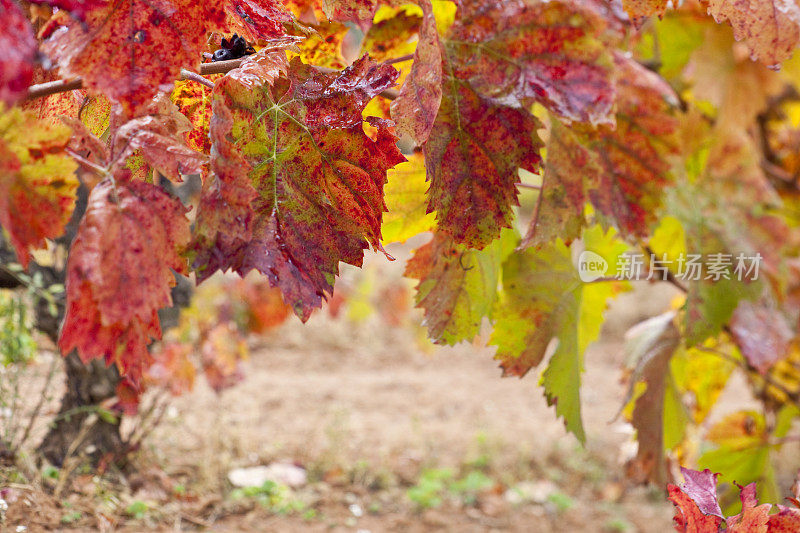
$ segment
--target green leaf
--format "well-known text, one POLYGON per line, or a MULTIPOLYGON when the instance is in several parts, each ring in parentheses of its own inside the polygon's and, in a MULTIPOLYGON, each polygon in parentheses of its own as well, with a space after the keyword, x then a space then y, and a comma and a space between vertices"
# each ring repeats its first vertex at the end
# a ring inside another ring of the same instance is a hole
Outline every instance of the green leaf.
POLYGON ((418 280, 416 299, 417 306, 425 310, 425 319, 430 339, 439 344, 452 345, 464 340, 470 340, 477 335, 484 317, 491 318, 496 298, 502 261, 519 240, 513 230, 505 230, 498 239, 482 250, 475 250, 455 243, 453 239, 444 233, 437 232, 429 243, 415 251, 414 257, 407 264, 405 275, 418 280))
MULTIPOLYGON (((560 240, 538 249, 531 248, 511 254, 503 266, 503 292, 495 313, 496 321, 490 344, 498 347, 495 359, 500 361, 505 375, 523 376, 542 361, 552 340, 556 339, 557 345, 542 379, 548 403, 556 406, 556 414, 564 418, 567 429, 584 442, 585 436, 581 420, 579 392, 584 353, 588 345, 596 339, 602 326, 607 300, 621 290, 624 285, 615 282, 583 283, 572 260, 572 251, 560 240)), ((604 233, 599 227, 591 227, 584 234, 584 247, 602 257, 609 265, 614 265, 627 246, 617 238, 614 229, 604 233)))

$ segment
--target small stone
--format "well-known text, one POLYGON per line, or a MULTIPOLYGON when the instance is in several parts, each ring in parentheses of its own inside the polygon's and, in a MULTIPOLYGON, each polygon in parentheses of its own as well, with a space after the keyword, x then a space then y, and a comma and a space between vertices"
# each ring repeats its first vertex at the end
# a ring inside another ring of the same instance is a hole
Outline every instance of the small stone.
POLYGON ((280 462, 276 462, 266 466, 258 466, 234 469, 228 473, 228 478, 232 485, 239 487, 261 487, 266 481, 271 481, 294 488, 298 488, 304 486, 307 482, 307 475, 305 469, 297 466, 291 463, 280 462))
POLYGON ((358 518, 362 517, 364 513, 362 507, 359 505, 354 503, 349 506, 349 510, 354 516, 358 518))

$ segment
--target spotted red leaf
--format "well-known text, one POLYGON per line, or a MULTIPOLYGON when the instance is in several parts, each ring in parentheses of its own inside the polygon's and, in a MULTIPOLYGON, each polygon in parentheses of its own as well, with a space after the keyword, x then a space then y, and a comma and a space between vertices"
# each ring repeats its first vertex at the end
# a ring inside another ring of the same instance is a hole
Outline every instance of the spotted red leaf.
POLYGON ((673 519, 675 523, 675 528, 678 532, 687 533, 718 533, 722 519, 717 516, 709 516, 702 513, 693 499, 689 496, 676 485, 668 484, 668 490, 669 498, 676 507, 676 513, 673 519))
POLYGON ((24 96, 34 74, 34 64, 37 52, 37 43, 32 28, 20 6, 13 0, 0 0, 0 19, 2 23, 0 27, 0 49, 2 53, 0 57, 0 101, 9 107, 24 96))
POLYGON ((716 486, 717 474, 713 473, 709 470, 697 471, 681 467, 681 472, 684 478, 684 483, 680 484, 680 489, 688 495, 696 504, 702 513, 710 516, 723 517, 717 498, 716 491, 716 486))
POLYGON ((32 112, 14 108, 3 111, 0 103, 0 225, 7 232, 21 265, 27 266, 30 258, 29 249, 43 247, 46 239, 59 238, 72 214, 78 182, 74 173, 78 165, 65 153, 72 132, 64 125, 36 119, 32 112))
POLYGON ((111 100, 120 103, 128 114, 132 115, 145 106, 156 92, 172 83, 179 75, 181 67, 197 71, 206 43, 207 31, 224 26, 225 20, 223 4, 211 1, 195 2, 188 0, 107 0, 88 12, 84 24, 74 21, 56 30, 43 45, 43 50, 58 63, 62 77, 80 76, 90 90, 102 93, 111 100))
POLYGON ((586 8, 577 2, 554 1, 537 3, 518 1, 471 0, 462 4, 459 15, 445 43, 451 67, 458 78, 469 81, 480 94, 500 100, 535 100, 565 119, 598 124, 613 124, 614 83, 612 59, 600 37, 606 29, 605 21, 595 10, 586 8))
POLYGON ((148 384, 155 384, 168 390, 174 395, 179 395, 191 391, 194 385, 196 370, 195 366, 191 359, 192 346, 188 344, 170 342, 164 344, 153 356, 154 363, 147 369, 145 378, 148 384))
POLYGON ((791 508, 780 505, 778 505, 779 512, 770 516, 768 520, 768 531, 771 533, 792 533, 800 530, 800 509, 791 508))
POLYGON ((752 59, 757 59, 769 66, 775 66, 789 58, 800 40, 800 6, 793 0, 708 0, 708 12, 719 22, 728 21, 733 29, 734 37, 745 42, 750 50, 752 59))
POLYGON ((324 13, 330 20, 344 21, 348 21, 360 23, 366 23, 371 22, 378 0, 321 0, 324 13))
POLYGON ((625 10, 637 26, 640 26, 647 17, 654 16, 662 16, 665 12, 669 3, 668 0, 623 0, 623 5, 625 10))
POLYGON ((201 281, 217 270, 231 268, 243 275, 254 268, 266 275, 272 285, 278 287, 297 315, 305 320, 331 291, 340 260, 360 266, 364 249, 370 245, 379 248, 381 218, 385 208, 382 193, 388 169, 404 160, 395 145, 396 138, 387 122, 371 121, 377 132, 374 141, 363 132, 361 112, 370 99, 392 85, 398 74, 392 67, 362 58, 341 73, 329 73, 293 60, 287 76, 275 79, 283 66, 279 64, 261 76, 246 74, 250 61, 221 80, 214 89, 211 131, 214 177, 203 190, 193 248, 195 256, 193 264, 201 281))
POLYGON ((419 146, 427 140, 435 121, 442 97, 442 57, 436 24, 430 0, 419 0, 423 13, 423 21, 420 29, 419 40, 414 56, 414 62, 397 99, 392 103, 391 110, 392 116, 397 124, 398 134, 408 133, 419 146))
POLYGON ((500 105, 480 96, 466 83, 451 77, 445 81, 442 102, 428 140, 423 146, 428 179, 430 183, 428 212, 435 211, 439 229, 451 235, 456 242, 471 247, 482 248, 499 236, 501 230, 509 226, 513 217, 512 207, 517 204, 518 167, 535 171, 540 161, 541 142, 538 136, 539 121, 526 110, 500 105))
MULTIPOLYGON (((186 134, 186 142, 189 147, 200 152, 208 154, 211 146, 209 135, 209 128, 211 116, 211 88, 195 82, 186 80, 179 80, 175 85, 171 98, 182 114, 188 118, 192 127, 186 134)), ((221 76, 207 76, 212 81, 217 81, 221 76)))
POLYGON ((765 504, 759 505, 756 493, 756 483, 751 483, 746 486, 740 488, 740 497, 742 504, 742 512, 726 519, 727 531, 731 533, 767 533, 768 529, 769 513, 772 504, 765 504))
POLYGON ((225 6, 229 13, 241 21, 239 31, 247 40, 254 41, 258 39, 268 39, 286 34, 282 24, 291 21, 291 16, 284 6, 282 0, 226 0, 225 6))
POLYGON ((110 153, 110 172, 115 173, 125 166, 128 159, 136 153, 140 154, 146 163, 172 181, 180 182, 182 175, 199 174, 203 172, 203 168, 207 161, 207 156, 192 149, 185 144, 186 133, 192 129, 191 123, 165 95, 161 94, 148 105, 146 114, 128 121, 115 130, 110 153))
POLYGON ((588 200, 606 221, 614 224, 624 236, 640 237, 648 234, 661 204, 665 186, 671 182, 670 165, 666 156, 678 152, 672 137, 677 128, 677 122, 671 113, 672 92, 666 82, 634 61, 619 55, 615 59, 619 71, 617 128, 602 126, 594 129, 575 124, 569 127, 553 119, 548 143, 541 202, 525 241, 525 245, 549 242, 558 237, 569 241, 577 237, 585 222, 583 218, 585 204, 588 200))
POLYGON ((119 175, 115 183, 108 179, 95 186, 89 197, 87 209, 71 248, 67 269, 67 309, 59 345, 65 355, 75 348, 82 359, 103 358, 109 363, 117 363, 121 373, 137 384, 151 359, 146 347, 151 340, 160 338, 161 333, 157 310, 171 305, 170 289, 175 283, 173 271, 187 273, 187 265, 180 253, 189 240, 189 222, 185 215, 187 210, 179 201, 155 185, 139 181, 126 181, 119 175))
POLYGON ((84 22, 88 13, 102 6, 106 0, 31 0, 31 3, 49 5, 69 12, 74 17, 80 21, 84 22))

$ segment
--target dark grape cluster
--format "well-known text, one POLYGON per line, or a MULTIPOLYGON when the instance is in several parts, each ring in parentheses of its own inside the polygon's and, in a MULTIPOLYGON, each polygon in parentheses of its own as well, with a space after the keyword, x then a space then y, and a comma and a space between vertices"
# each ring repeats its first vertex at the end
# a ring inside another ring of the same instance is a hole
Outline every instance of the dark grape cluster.
POLYGON ((255 53, 255 49, 242 37, 235 34, 229 39, 223 38, 221 44, 221 48, 215 51, 212 57, 212 61, 222 61, 240 58, 255 53))

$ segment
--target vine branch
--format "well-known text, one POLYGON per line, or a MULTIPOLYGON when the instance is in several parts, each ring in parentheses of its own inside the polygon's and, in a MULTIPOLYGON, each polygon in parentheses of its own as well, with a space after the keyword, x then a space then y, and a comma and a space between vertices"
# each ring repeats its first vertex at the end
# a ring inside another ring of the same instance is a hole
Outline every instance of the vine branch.
MULTIPOLYGON (((199 74, 182 68, 180 79, 194 81, 212 88, 215 84, 203 76, 214 74, 223 74, 240 67, 245 58, 231 60, 205 63, 201 64, 199 74)), ((30 86, 25 100, 31 100, 83 88, 83 81, 80 77, 70 79, 63 79, 30 86)), ((381 97, 391 100, 396 99, 399 94, 397 90, 387 89, 380 94, 381 97)), ((324 71, 339 72, 334 69, 320 68, 324 71)), ((404 60, 405 56, 394 60, 395 63, 404 60)))

